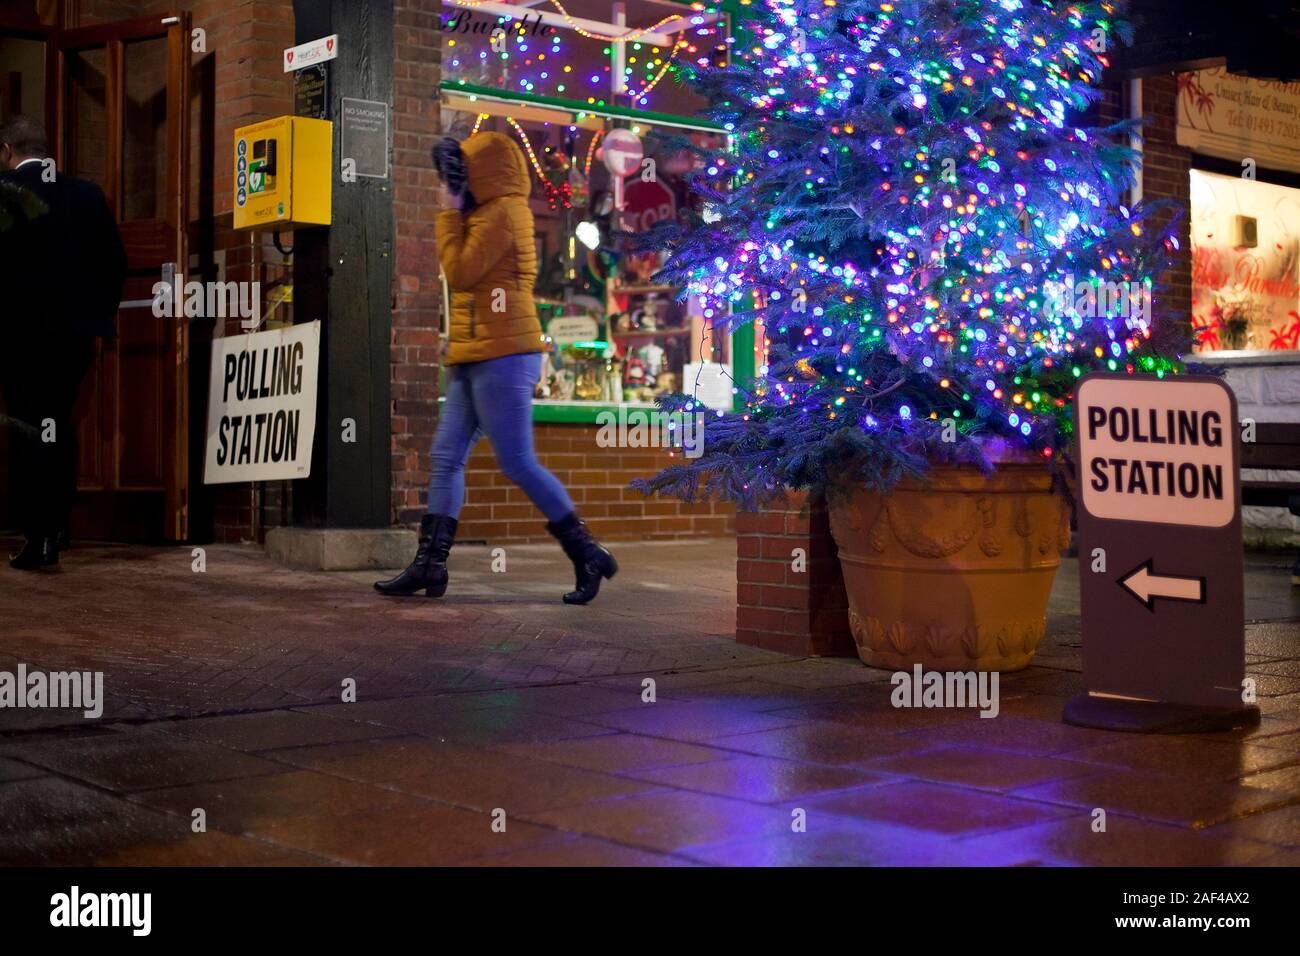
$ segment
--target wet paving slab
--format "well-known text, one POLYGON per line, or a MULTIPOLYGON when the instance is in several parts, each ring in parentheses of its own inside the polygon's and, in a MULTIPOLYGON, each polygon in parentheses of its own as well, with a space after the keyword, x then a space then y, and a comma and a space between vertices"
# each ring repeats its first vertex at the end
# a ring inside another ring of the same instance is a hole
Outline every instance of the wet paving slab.
POLYGON ((1300 850, 1300 610, 1282 562, 1248 561, 1248 662, 1264 716, 1259 727, 1226 734, 1144 737, 1067 726, 1059 720, 1066 699, 1081 688, 1075 571, 1063 566, 1053 598, 1052 627, 1036 665, 1002 679, 997 717, 981 718, 976 709, 894 707, 890 674, 845 658, 795 659, 734 643, 734 541, 693 542, 687 567, 670 544, 637 546, 619 579, 589 608, 559 605, 555 555, 540 546, 522 548, 509 576, 491 575, 483 551, 453 553, 453 599, 386 601, 369 591, 370 574, 311 574, 275 567, 254 549, 211 547, 206 576, 192 573, 188 549, 93 546, 74 550, 58 575, 0 574, 0 620, 7 621, 0 667, 100 670, 105 676, 104 715, 95 721, 65 710, 0 711, 0 864, 630 866, 757 865, 1295 865, 1300 850))

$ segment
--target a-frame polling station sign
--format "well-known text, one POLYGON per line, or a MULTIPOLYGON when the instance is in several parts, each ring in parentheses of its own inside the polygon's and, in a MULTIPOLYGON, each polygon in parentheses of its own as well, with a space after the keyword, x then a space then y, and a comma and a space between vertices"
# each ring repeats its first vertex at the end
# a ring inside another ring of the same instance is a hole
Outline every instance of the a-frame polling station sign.
POLYGON ((1066 704, 1066 722, 1146 732, 1201 731, 1258 722, 1258 708, 1243 703, 1244 657, 1243 547, 1241 535, 1237 409, 1233 392, 1216 377, 1187 375, 1162 378, 1116 374, 1092 374, 1079 381, 1075 402, 1078 526, 1084 681, 1088 691, 1066 704))

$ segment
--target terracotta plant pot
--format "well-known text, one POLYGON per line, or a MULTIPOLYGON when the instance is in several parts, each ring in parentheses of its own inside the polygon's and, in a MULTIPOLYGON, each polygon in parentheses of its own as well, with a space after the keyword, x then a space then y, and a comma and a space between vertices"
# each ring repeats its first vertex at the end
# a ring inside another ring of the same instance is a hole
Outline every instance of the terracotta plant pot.
POLYGON ((990 477, 971 467, 935 467, 924 481, 906 480, 885 496, 856 487, 828 495, 830 519, 849 600, 849 620, 860 658, 869 666, 908 671, 918 662, 927 671, 1012 671, 1028 666, 1045 632, 1047 604, 1061 553, 1069 544, 1069 507, 1063 495, 1053 491, 1052 477, 1045 463, 1022 460, 1000 462, 990 477))

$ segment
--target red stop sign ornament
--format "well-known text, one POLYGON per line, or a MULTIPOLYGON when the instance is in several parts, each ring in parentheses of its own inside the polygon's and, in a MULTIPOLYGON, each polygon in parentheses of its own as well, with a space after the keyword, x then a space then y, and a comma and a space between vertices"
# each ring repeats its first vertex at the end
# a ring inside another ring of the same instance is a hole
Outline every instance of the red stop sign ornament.
POLYGON ((628 129, 614 129, 607 134, 602 145, 602 159, 607 169, 616 177, 626 177, 639 170, 644 154, 643 146, 640 139, 628 129))
POLYGON ((622 231, 633 232, 647 231, 659 222, 675 218, 677 210, 676 197, 672 190, 659 181, 645 181, 637 180, 625 186, 625 204, 620 220, 622 231))

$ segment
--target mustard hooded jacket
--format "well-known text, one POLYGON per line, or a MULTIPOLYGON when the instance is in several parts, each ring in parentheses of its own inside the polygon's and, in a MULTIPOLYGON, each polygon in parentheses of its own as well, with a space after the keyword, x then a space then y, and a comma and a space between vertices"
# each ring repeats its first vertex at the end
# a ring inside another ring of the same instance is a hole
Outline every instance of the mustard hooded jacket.
POLYGON ((497 132, 480 132, 461 143, 468 174, 468 187, 478 205, 466 215, 456 210, 443 211, 436 219, 437 252, 451 291, 450 340, 447 365, 476 362, 514 354, 545 350, 533 295, 538 268, 534 221, 528 202, 531 184, 522 151, 509 137, 497 132))

